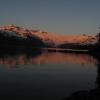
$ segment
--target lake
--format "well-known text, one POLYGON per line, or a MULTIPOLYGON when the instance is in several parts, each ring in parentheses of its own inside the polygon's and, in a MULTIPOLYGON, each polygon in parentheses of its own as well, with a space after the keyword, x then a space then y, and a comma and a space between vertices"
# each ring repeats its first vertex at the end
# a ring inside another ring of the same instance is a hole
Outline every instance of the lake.
POLYGON ((56 52, 36 51, 32 50, 28 52, 19 51, 17 52, 15 51, 11 52, 4 52, 4 51, 0 53, 0 99, 3 98, 7 98, 11 100, 63 100, 63 99, 68 97, 73 93, 79 91, 86 91, 90 90, 95 89, 97 85, 96 80, 97 82, 98 72, 98 68, 99 62, 97 58, 90 55, 85 54, 65 53, 56 52))

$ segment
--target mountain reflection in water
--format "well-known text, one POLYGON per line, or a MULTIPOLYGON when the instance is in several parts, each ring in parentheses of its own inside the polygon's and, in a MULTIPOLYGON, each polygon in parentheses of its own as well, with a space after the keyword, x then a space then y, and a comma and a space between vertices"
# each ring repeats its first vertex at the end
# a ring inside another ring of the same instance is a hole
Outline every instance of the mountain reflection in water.
POLYGON ((38 65, 52 63, 58 63, 56 64, 61 63, 68 63, 77 64, 86 65, 97 64, 98 62, 96 58, 95 60, 92 56, 85 54, 79 54, 71 53, 67 53, 53 52, 55 53, 51 52, 47 52, 41 51, 41 54, 40 52, 36 54, 35 55, 33 50, 33 53, 31 50, 30 54, 26 52, 16 53, 12 55, 8 54, 4 55, 5 56, 0 56, 0 64, 6 65, 4 66, 8 68, 6 69, 10 69, 13 68, 18 65, 26 65, 33 64, 38 65))
MULTIPOLYGON (((0 86, 0 99, 3 97, 12 100, 62 100, 63 98, 66 100, 71 100, 71 97, 68 96, 75 92, 83 90, 89 90, 93 89, 97 90, 99 86, 100 85, 96 86, 95 85, 99 84, 100 69, 99 56, 95 56, 84 54, 67 53, 53 52, 47 52, 40 50, 33 50, 35 49, 23 51, 25 50, 7 50, 5 49, 0 51, 0 81, 1 79, 0 86), (31 67, 34 69, 29 69, 31 67), (11 69, 16 69, 14 70, 11 69), (68 98, 65 97, 70 97, 68 98)), ((81 100, 81 99, 82 98, 78 99, 81 100)))

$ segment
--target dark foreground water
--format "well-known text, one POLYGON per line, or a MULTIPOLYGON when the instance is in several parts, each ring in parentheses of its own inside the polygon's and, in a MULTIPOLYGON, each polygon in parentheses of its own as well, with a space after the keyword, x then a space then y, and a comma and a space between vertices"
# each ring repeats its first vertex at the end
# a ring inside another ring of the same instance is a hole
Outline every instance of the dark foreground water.
POLYGON ((6 98, 6 100, 53 100, 61 100, 65 99, 70 96, 71 96, 71 94, 76 92, 79 91, 88 91, 96 88, 98 84, 97 83, 99 61, 94 57, 89 55, 83 54, 68 53, 48 52, 38 51, 30 50, 32 51, 24 52, 15 52, 17 51, 4 52, 4 51, 0 53, 0 100, 2 100, 6 98))

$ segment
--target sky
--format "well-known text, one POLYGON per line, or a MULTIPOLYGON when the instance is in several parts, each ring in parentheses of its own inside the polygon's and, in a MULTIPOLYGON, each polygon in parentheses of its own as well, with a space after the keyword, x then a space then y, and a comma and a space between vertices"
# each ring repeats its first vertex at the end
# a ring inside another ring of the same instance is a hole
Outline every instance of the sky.
POLYGON ((13 24, 27 28, 45 30, 43 31, 53 32, 57 34, 95 34, 99 31, 98 27, 100 26, 100 0, 0 0, 0 25, 6 25, 13 24))

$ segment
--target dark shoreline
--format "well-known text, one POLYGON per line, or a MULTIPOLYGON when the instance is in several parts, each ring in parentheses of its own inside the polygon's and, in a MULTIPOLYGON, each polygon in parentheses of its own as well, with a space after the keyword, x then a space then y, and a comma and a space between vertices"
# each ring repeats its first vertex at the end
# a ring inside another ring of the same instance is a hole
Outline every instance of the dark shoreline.
POLYGON ((31 51, 35 52, 33 51, 41 51, 52 52, 56 52, 69 53, 74 53, 78 54, 76 53, 83 54, 98 54, 99 52, 97 50, 93 51, 95 50, 91 50, 85 49, 87 50, 83 49, 72 49, 68 48, 70 49, 64 48, 56 48, 50 47, 52 48, 46 47, 40 47, 26 46, 16 46, 12 45, 8 45, 6 46, 0 46, 0 52, 3 51, 7 51, 5 52, 11 51, 15 51, 19 52, 23 51, 24 52, 31 51))

